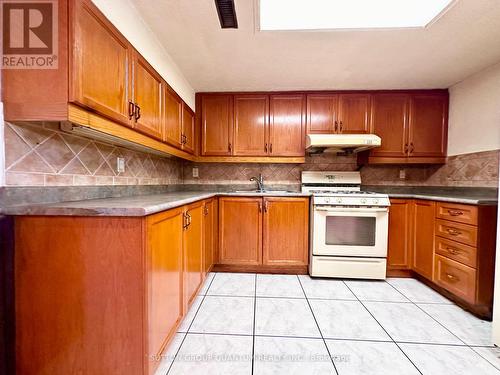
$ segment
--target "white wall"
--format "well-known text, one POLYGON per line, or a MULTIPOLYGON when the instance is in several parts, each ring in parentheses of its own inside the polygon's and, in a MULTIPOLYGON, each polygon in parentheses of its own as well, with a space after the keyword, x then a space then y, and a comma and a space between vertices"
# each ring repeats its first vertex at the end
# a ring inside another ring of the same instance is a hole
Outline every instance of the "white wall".
MULTIPOLYGON (((101 11, 148 61, 157 71, 174 89, 192 109, 195 109, 195 91, 170 56, 160 43, 155 35, 143 20, 135 6, 128 0, 92 0, 101 11)), ((164 22, 169 22, 167 18, 164 22)))
POLYGON ((500 149, 500 62, 463 80, 450 88, 449 134, 448 145, 448 155, 454 155, 491 150, 500 149))
MULTIPOLYGON (((3 109, 3 104, 0 100, 0 187, 5 185, 5 149, 4 130, 3 109)), ((0 81, 0 90, 1 88, 1 79, 0 81)))

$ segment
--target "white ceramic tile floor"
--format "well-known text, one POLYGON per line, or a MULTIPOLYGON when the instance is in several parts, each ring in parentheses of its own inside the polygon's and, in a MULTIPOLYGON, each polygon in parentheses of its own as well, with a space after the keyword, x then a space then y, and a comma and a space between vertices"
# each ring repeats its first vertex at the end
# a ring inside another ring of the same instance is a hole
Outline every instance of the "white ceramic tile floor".
POLYGON ((500 374, 500 350, 490 347, 491 324, 472 316, 417 280, 407 279, 390 279, 386 281, 361 281, 312 279, 308 276, 238 274, 217 273, 207 279, 160 364, 157 375, 176 374, 334 374, 347 375, 408 374, 439 375, 444 373, 457 374, 500 374))

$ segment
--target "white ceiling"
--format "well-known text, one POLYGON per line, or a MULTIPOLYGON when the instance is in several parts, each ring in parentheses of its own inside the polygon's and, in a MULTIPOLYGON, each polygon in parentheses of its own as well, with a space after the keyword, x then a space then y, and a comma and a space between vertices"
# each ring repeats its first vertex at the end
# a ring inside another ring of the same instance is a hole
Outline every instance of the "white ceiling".
POLYGON ((221 29, 213 0, 131 0, 196 91, 227 91, 328 89, 446 88, 480 70, 500 61, 500 0, 460 0, 436 22, 424 29, 363 30, 349 31, 259 32, 256 27, 258 0, 235 0, 239 29, 221 29))

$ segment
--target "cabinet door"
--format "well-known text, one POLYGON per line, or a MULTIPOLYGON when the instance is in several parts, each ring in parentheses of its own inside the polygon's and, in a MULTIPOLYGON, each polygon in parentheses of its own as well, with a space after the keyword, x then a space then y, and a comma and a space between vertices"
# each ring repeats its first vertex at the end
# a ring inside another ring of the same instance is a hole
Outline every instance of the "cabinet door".
POLYGON ((128 42, 98 10, 89 0, 74 2, 72 17, 70 65, 69 79, 70 83, 70 101, 81 105, 128 126, 132 126, 132 122, 129 116, 129 101, 132 100, 130 87, 131 83, 129 73, 131 62, 132 47, 128 42))
POLYGON ((181 98, 177 95, 173 89, 166 85, 164 92, 164 122, 165 126, 164 135, 164 140, 169 144, 180 149, 182 146, 181 140, 182 128, 182 107, 183 103, 181 98))
POLYGON ((269 128, 270 132, 269 145, 269 156, 304 156, 305 150, 305 99, 304 95, 270 95, 270 123, 269 128))
POLYGON ((186 303, 189 305, 195 296, 198 289, 201 284, 203 275, 203 267, 202 260, 203 244, 202 240, 203 236, 203 202, 199 201, 186 207, 185 213, 184 248, 184 278, 185 286, 184 290, 186 303))
POLYGON ((161 140, 163 135, 161 112, 162 100, 162 79, 146 61, 146 60, 136 52, 133 67, 134 84, 133 89, 136 107, 135 120, 134 128, 148 135, 161 140))
POLYGON ((262 198, 239 198, 223 197, 219 199, 219 263, 223 264, 242 265, 257 265, 262 264, 262 198))
POLYGON ((448 104, 448 95, 444 94, 413 94, 410 100, 409 125, 409 141, 410 145, 409 154, 410 157, 445 157, 447 152, 448 104))
POLYGON ((233 99, 232 95, 207 95, 202 97, 201 102, 202 141, 201 154, 208 156, 218 156, 231 155, 233 150, 233 99))
POLYGON ((388 244, 387 265, 388 269, 399 270, 405 270, 410 268, 411 264, 410 258, 411 252, 411 236, 412 200, 395 199, 391 199, 391 205, 389 209, 389 223, 388 244))
POLYGON ((149 350, 149 354, 161 354, 165 342, 175 333, 177 325, 183 316, 183 292, 182 288, 183 272, 183 238, 182 234, 183 212, 180 208, 149 216, 147 220, 147 243, 148 271, 147 276, 149 281, 148 294, 149 350))
POLYGON ((183 102, 182 106, 183 110, 182 115, 182 133, 184 140, 182 148, 189 153, 193 154, 194 152, 195 142, 194 138, 195 134, 195 123, 194 112, 183 102))
POLYGON ((433 273, 434 243, 435 202, 432 201, 416 200, 413 203, 413 231, 412 236, 413 258, 413 270, 431 281, 433 273))
POLYGON ((370 94, 339 94, 338 109, 338 133, 370 133, 370 124, 369 120, 371 96, 370 94))
POLYGON ((377 135, 382 139, 381 146, 376 148, 371 151, 370 156, 387 157, 407 157, 408 141, 408 118, 409 96, 405 94, 374 94, 372 100, 372 105, 371 118, 373 133, 377 135))
POLYGON ((266 156, 268 152, 268 133, 269 111, 269 97, 266 95, 235 95, 234 100, 234 155, 239 156, 266 156))
POLYGON ((309 209, 309 198, 285 198, 273 197, 264 199, 263 231, 264 235, 263 246, 263 265, 308 265, 309 209))
POLYGON ((338 124, 336 116, 336 111, 338 99, 337 95, 309 94, 311 95, 307 95, 307 133, 312 134, 333 133, 338 131, 338 124))
POLYGON ((215 226, 214 219, 215 221, 214 212, 214 199, 209 199, 204 202, 203 212, 204 218, 204 231, 203 235, 204 249, 204 255, 203 259, 204 265, 204 272, 209 272, 209 271, 214 263, 214 238, 215 240, 214 231, 215 226))

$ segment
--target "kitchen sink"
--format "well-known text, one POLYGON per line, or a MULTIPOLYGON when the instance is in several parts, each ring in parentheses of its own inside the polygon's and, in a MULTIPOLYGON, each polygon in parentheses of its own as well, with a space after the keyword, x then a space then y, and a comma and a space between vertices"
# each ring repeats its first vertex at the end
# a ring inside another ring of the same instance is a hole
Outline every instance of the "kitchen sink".
POLYGON ((281 190, 266 190, 268 189, 262 190, 263 191, 256 189, 252 190, 236 190, 232 192, 235 193, 254 193, 273 194, 279 194, 292 193, 296 193, 295 191, 281 190))

